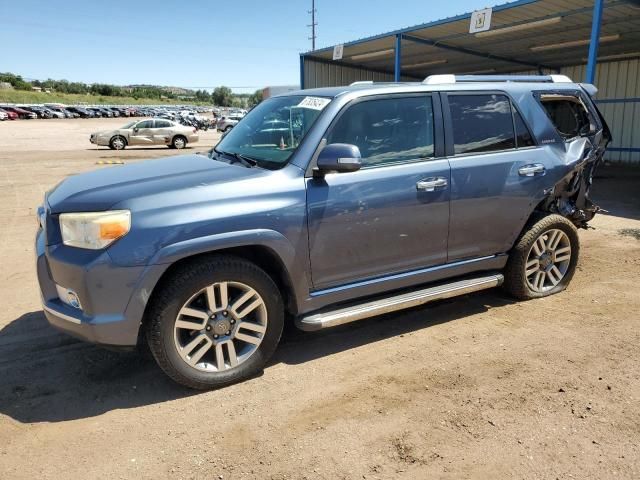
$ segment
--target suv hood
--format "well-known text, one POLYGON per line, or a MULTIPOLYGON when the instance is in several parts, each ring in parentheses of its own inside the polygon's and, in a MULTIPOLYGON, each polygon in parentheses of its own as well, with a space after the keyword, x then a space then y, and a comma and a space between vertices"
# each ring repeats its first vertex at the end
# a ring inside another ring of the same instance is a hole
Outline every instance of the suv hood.
POLYGON ((193 154, 146 161, 130 165, 110 167, 69 177, 56 186, 47 196, 47 202, 51 213, 94 211, 104 211, 121 202, 144 196, 169 192, 202 185, 240 180, 248 177, 263 175, 267 171, 257 168, 247 168, 238 164, 232 165, 212 159, 204 155, 193 154))

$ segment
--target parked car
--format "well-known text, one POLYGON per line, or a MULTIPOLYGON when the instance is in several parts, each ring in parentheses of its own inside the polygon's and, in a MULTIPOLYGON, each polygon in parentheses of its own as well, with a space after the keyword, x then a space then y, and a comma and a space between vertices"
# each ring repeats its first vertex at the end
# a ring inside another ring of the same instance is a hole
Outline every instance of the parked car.
POLYGON ((159 118, 155 118, 131 122, 118 129, 92 133, 90 137, 90 142, 97 145, 108 146, 112 149, 117 150, 121 150, 131 145, 165 145, 171 148, 181 149, 186 147, 190 143, 194 143, 198 141, 199 137, 196 133, 196 129, 192 127, 186 127, 175 122, 159 118))
POLYGON ((0 121, 4 121, 9 119, 8 114, 4 111, 0 109, 0 121))
POLYGON ((0 107, 5 111, 9 112, 13 112, 21 119, 37 119, 37 114, 28 110, 19 107, 13 106, 2 105, 0 107))
POLYGON ((437 76, 420 83, 375 84, 305 90, 263 100, 207 155, 178 156, 71 176, 48 193, 38 212, 40 224, 36 242, 38 276, 45 314, 52 325, 83 339, 115 347, 134 347, 145 340, 161 368, 177 382, 200 390, 243 380, 259 372, 277 347, 286 318, 305 331, 317 330, 500 285, 517 300, 545 297, 565 290, 575 272, 580 247, 578 234, 599 210, 587 197, 594 172, 612 135, 593 101, 595 86, 571 82, 566 76, 437 76), (265 123, 288 122, 288 133, 274 143, 264 143, 265 123))
POLYGON ((87 109, 80 107, 70 106, 72 107, 67 107, 67 111, 68 110, 79 115, 79 117, 84 118, 91 118, 95 117, 95 113, 87 109))
POLYGON ((222 116, 216 124, 216 130, 220 132, 228 132, 244 117, 234 116, 227 116, 229 117, 222 116))
POLYGON ((23 107, 22 108, 29 110, 35 113, 39 117, 37 118, 45 119, 49 119, 53 117, 53 113, 48 109, 44 107, 36 105, 32 105, 23 107))
POLYGON ((74 113, 73 113, 65 108, 59 107, 48 107, 51 111, 62 115, 61 116, 60 118, 74 118, 74 113))
POLYGON ((18 114, 10 110, 6 110, 2 108, 0 108, 0 112, 1 112, 7 115, 7 119, 10 120, 14 120, 18 119, 18 114))

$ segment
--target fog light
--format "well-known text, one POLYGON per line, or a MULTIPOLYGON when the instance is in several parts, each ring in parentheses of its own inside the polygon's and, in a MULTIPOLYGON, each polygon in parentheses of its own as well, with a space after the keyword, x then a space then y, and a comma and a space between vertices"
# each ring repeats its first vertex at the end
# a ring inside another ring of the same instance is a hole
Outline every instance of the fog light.
POLYGON ((59 299, 64 303, 72 307, 78 309, 82 309, 81 304, 78 296, 73 290, 57 285, 56 287, 59 299))

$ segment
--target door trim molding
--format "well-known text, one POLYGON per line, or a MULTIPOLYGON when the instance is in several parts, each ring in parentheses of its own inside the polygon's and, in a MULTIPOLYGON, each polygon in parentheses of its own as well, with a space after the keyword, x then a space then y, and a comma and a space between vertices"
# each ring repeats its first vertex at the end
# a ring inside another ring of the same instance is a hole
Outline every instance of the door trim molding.
POLYGON ((310 292, 310 297, 316 297, 340 292, 355 288, 364 287, 400 279, 407 278, 418 275, 454 268, 461 266, 489 260, 497 258, 498 255, 487 256, 453 262, 406 272, 399 273, 360 281, 319 290, 310 292))

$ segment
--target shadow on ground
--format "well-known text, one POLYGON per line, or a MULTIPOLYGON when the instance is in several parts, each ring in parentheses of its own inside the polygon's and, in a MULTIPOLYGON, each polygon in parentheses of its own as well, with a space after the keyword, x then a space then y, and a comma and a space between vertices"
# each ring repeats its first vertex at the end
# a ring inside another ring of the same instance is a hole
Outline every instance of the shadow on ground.
MULTIPOLYGON (((132 408, 159 403, 198 394, 175 384, 163 374, 149 355, 137 352, 126 353, 109 351, 74 339, 52 329, 40 311, 26 314, 7 325, 0 333, 0 413, 24 423, 39 422, 57 422, 97 416, 112 410, 132 408)), ((366 320, 323 332, 304 333, 291 326, 286 328, 282 341, 270 365, 282 363, 294 366, 336 353, 484 311, 489 308, 502 306, 510 302, 498 291, 489 291, 404 312, 366 320)), ((292 367, 291 376, 297 372, 292 367)))
POLYGON ((607 211, 609 215, 638 220, 640 220, 640 168, 632 165, 623 167, 619 166, 604 166, 598 169, 593 180, 593 184, 590 196, 596 204, 607 211))

